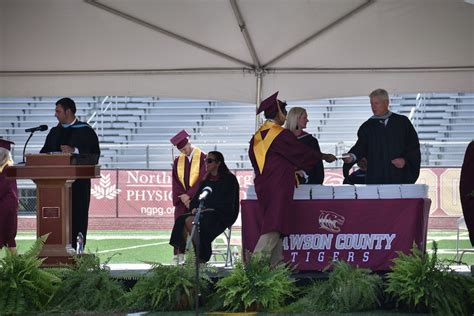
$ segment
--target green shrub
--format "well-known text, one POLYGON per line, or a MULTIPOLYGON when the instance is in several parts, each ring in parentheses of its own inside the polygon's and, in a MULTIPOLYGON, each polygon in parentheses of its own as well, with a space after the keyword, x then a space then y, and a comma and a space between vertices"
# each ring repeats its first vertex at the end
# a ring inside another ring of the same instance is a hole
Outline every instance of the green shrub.
POLYGON ((104 312, 121 310, 123 307, 123 299, 124 291, 121 285, 118 281, 111 278, 109 270, 104 267, 108 261, 101 266, 99 258, 93 255, 83 255, 75 257, 75 265, 57 270, 58 275, 63 279, 57 291, 52 299, 52 305, 56 311, 89 311, 104 312))
MULTIPOLYGON (((187 257, 184 265, 177 265, 166 266, 159 264, 155 264, 150 271, 139 279, 131 291, 126 296, 126 300, 129 307, 135 310, 168 311, 175 310, 186 310, 194 308, 195 304, 195 257, 190 253, 187 257)), ((211 281, 207 274, 210 269, 201 264, 200 269, 200 291, 205 298, 211 281)))
POLYGON ((398 307, 412 311, 417 311, 434 313, 444 315, 468 315, 472 310, 472 290, 474 286, 474 278, 458 274, 451 269, 442 261, 438 260, 437 253, 437 245, 435 241, 433 244, 433 253, 431 257, 421 252, 415 244, 411 251, 411 255, 406 255, 402 252, 398 252, 398 258, 393 260, 394 264, 392 272, 388 273, 387 285, 385 291, 391 299, 395 300, 398 307))
POLYGON ((290 277, 291 273, 291 269, 287 266, 282 264, 271 268, 269 258, 253 255, 245 266, 242 262, 237 262, 235 269, 227 276, 219 280, 216 284, 216 292, 213 298, 213 304, 212 309, 234 311, 259 311, 266 310, 273 311, 279 309, 284 303, 287 298, 292 297, 296 289, 294 282, 290 277))
POLYGON ((368 310, 372 310, 376 308, 380 305, 380 299, 382 292, 382 279, 377 275, 371 274, 371 270, 353 267, 344 261, 336 261, 333 265, 333 271, 330 272, 327 281, 318 281, 310 288, 305 296, 285 309, 286 311, 311 313, 320 312, 351 312, 368 310))
POLYGON ((49 271, 39 268, 44 260, 37 258, 47 238, 47 234, 37 239, 30 249, 24 255, 13 254, 5 248, 5 256, 0 261, 0 314, 23 314, 29 312, 37 312, 46 310, 49 301, 56 289, 60 279, 49 271))

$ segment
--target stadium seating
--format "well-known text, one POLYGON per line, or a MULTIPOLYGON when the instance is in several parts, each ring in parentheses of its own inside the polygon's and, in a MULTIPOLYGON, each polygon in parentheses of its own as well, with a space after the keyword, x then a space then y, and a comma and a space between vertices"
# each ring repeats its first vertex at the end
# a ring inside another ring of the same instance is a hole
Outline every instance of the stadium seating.
MULTIPOLYGON (((170 169, 173 151, 168 139, 184 127, 191 135, 191 141, 205 151, 218 150, 223 152, 230 169, 251 169, 247 154, 249 141, 255 129, 255 105, 230 102, 220 102, 208 100, 187 100, 163 99, 156 97, 73 97, 78 107, 77 116, 84 121, 88 121, 95 128, 100 140, 102 153, 100 161, 103 168, 145 168, 170 169)), ((408 116, 412 115, 412 121, 418 133, 422 146, 422 164, 426 166, 461 166, 465 149, 474 134, 474 127, 472 123, 474 116, 474 94, 461 94, 435 93, 420 95, 414 94, 391 97, 391 111, 408 116)), ((344 152, 355 142, 357 129, 371 114, 368 97, 351 97, 299 102, 290 102, 288 108, 298 105, 307 109, 309 120, 307 131, 317 137, 323 151, 338 154, 344 152)), ((58 98, 33 97, 29 98, 0 98, 0 135, 17 143, 13 151, 15 161, 21 161, 23 146, 29 134, 24 129, 46 123, 50 128, 58 124, 54 115, 54 103, 58 98)), ((47 133, 39 132, 33 136, 27 149, 27 153, 38 152, 47 133)))

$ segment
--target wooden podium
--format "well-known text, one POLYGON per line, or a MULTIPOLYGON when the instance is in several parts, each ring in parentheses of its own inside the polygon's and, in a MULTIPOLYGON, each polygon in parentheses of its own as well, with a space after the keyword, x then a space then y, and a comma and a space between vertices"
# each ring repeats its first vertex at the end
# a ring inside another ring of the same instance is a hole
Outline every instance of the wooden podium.
POLYGON ((71 249, 71 217, 72 201, 71 184, 77 179, 87 179, 100 177, 100 166, 96 165, 75 165, 71 164, 72 158, 71 154, 36 154, 32 155, 26 155, 26 164, 7 167, 5 170, 7 178, 22 179, 32 179, 35 183, 37 187, 37 237, 50 233, 50 234, 39 256, 45 258, 44 264, 49 265, 57 265, 63 263, 67 264, 72 262, 71 249))

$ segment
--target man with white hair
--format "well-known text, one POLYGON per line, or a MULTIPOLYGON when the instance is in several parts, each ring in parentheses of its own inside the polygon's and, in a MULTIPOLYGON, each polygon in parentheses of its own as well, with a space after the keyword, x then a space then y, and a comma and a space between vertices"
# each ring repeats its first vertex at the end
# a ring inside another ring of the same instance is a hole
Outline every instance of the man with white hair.
POLYGON ((358 139, 355 145, 350 149, 349 154, 345 154, 344 163, 351 163, 356 162, 365 157, 367 161, 366 184, 394 184, 415 183, 419 175, 420 169, 421 157, 419 140, 416 132, 409 119, 405 116, 393 113, 389 109, 389 97, 387 91, 383 89, 376 89, 369 94, 372 111, 374 115, 361 125, 357 133, 358 139))

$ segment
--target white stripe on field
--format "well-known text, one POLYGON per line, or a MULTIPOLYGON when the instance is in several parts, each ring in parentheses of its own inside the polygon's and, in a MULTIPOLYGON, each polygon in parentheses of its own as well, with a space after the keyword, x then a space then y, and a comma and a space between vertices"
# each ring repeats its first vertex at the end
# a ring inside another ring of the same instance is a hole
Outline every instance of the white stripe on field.
MULTIPOLYGON (((456 249, 439 249, 439 247, 437 253, 440 254, 456 254, 456 249)), ((431 254, 434 252, 430 249, 427 249, 427 253, 431 254)), ((464 250, 466 249, 460 247, 459 252, 460 253, 464 250)), ((466 252, 464 255, 466 256, 467 255, 472 254, 472 252, 466 252)))
MULTIPOLYGON (((437 241, 448 240, 457 240, 457 237, 455 236, 447 236, 441 237, 441 236, 439 237, 431 237, 427 238, 427 242, 437 241)), ((461 236, 460 235, 459 240, 469 240, 469 237, 465 237, 461 236)))
POLYGON ((115 252, 123 250, 127 250, 141 248, 152 246, 154 246, 168 244, 167 242, 163 242, 159 243, 156 243, 141 245, 127 247, 121 248, 112 249, 95 252, 98 253, 106 253, 115 252))
MULTIPOLYGON (((163 236, 141 235, 134 235, 130 236, 122 235, 88 235, 86 240, 149 240, 168 239, 171 237, 169 236, 163 236)), ((18 236, 14 239, 19 240, 36 240, 36 236, 34 235, 30 235, 28 236, 18 236)))

